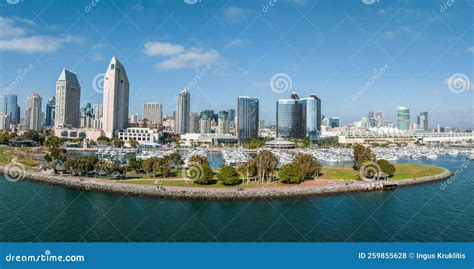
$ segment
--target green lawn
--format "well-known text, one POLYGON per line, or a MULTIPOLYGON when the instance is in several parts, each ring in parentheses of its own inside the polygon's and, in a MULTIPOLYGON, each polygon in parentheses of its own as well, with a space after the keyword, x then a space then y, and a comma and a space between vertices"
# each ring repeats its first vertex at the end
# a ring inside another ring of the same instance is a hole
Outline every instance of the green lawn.
POLYGON ((322 169, 321 174, 318 178, 327 179, 351 180, 359 178, 358 177, 358 172, 354 170, 351 166, 326 166, 322 169))
POLYGON ((395 180, 397 180, 411 178, 416 178, 434 175, 440 174, 444 172, 443 168, 425 165, 411 164, 397 164, 395 165, 396 169, 395 175, 390 179, 395 180))

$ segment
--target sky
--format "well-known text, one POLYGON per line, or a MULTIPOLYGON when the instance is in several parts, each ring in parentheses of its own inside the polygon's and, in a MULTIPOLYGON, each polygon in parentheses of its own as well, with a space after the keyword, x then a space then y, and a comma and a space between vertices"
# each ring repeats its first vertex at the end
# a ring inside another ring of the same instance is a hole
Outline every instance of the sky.
POLYGON ((251 96, 260 99, 260 118, 270 122, 275 122, 276 100, 288 98, 295 91, 303 98, 314 92, 322 99, 322 113, 328 117, 340 117, 344 125, 368 116, 368 111, 383 111, 385 120, 395 122, 397 106, 410 107, 412 123, 420 112, 429 111, 430 127, 444 126, 474 129, 474 37, 474 0, 410 1, 367 0, 339 1, 281 0, 249 1, 174 0, 110 1, 0 0, 0 90, 19 95, 19 105, 24 108, 27 96, 35 91, 43 96, 43 101, 55 94, 55 83, 64 67, 76 73, 81 85, 81 105, 102 103, 102 88, 103 76, 112 57, 116 57, 125 67, 130 83, 130 113, 141 115, 144 102, 158 102, 163 104, 165 113, 172 113, 176 105, 176 95, 185 87, 191 92, 191 111, 198 112, 207 109, 218 111, 236 107, 237 96, 251 96))

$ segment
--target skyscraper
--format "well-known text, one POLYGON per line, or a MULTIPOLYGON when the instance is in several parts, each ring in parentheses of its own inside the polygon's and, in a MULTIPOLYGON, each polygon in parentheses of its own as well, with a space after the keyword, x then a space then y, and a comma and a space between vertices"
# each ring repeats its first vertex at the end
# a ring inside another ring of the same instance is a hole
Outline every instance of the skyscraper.
POLYGON ((103 111, 102 128, 108 138, 113 137, 116 131, 127 128, 128 124, 129 102, 129 81, 124 66, 113 56, 104 77, 103 111))
POLYGON ((32 129, 37 131, 41 131, 42 129, 42 99, 40 95, 36 93, 34 93, 27 97, 27 99, 25 112, 25 116, 24 129, 27 130, 32 129))
POLYGON ((17 102, 18 96, 13 94, 8 94, 4 96, 3 112, 5 115, 9 116, 9 123, 15 125, 19 124, 20 118, 19 111, 19 107, 17 102))
POLYGON ((397 109, 397 123, 398 129, 403 130, 409 130, 410 124, 410 111, 408 108, 401 106, 400 105, 397 109))
POLYGON ((201 112, 200 119, 200 133, 203 134, 211 133, 211 116, 209 116, 209 113, 203 112, 201 112))
POLYGON ((144 104, 143 109, 143 119, 146 119, 154 123, 158 124, 162 124, 162 105, 159 103, 155 103, 149 102, 144 104))
POLYGON ((381 127, 383 124, 384 119, 383 118, 383 112, 381 111, 377 111, 375 114, 376 127, 381 127))
POLYGON ((190 122, 189 131, 191 133, 200 133, 200 117, 199 113, 193 112, 191 112, 190 115, 190 119, 189 124, 190 122))
POLYGON ((175 133, 180 134, 184 134, 189 132, 189 128, 190 106, 190 94, 187 90, 183 90, 178 95, 176 104, 175 133))
POLYGON ((95 128, 102 129, 102 125, 103 109, 103 105, 101 104, 95 104, 93 107, 93 113, 94 117, 93 124, 93 128, 95 128))
POLYGON ((88 103, 84 106, 86 107, 81 108, 81 117, 80 122, 81 120, 80 126, 83 128, 91 128, 93 127, 94 113, 93 115, 94 111, 92 108, 92 104, 88 103))
POLYGON ((257 138, 258 136, 259 110, 259 101, 258 99, 245 96, 240 96, 237 100, 237 135, 240 142, 243 142, 248 139, 257 138))
POLYGON ((229 113, 226 111, 220 111, 218 114, 218 133, 221 134, 228 134, 229 132, 229 113))
POLYGON ((53 97, 49 98, 46 104, 45 126, 48 127, 53 127, 54 125, 55 117, 55 113, 56 99, 53 95, 53 97))
POLYGON ((376 123, 375 112, 373 111, 369 111, 368 115, 369 127, 376 127, 377 124, 376 123))
POLYGON ((329 118, 329 125, 331 128, 335 128, 340 127, 340 118, 338 117, 333 117, 329 118))
POLYGON ((419 114, 417 118, 417 124, 419 129, 423 129, 424 131, 428 131, 428 112, 423 112, 419 114))
POLYGON ((295 93, 293 93, 290 99, 282 99, 277 101, 277 111, 276 115, 277 123, 277 137, 306 138, 314 142, 317 138, 318 130, 318 119, 322 116, 318 113, 320 106, 320 100, 316 95, 312 94, 307 98, 301 98, 295 93))
POLYGON ((55 118, 55 127, 80 127, 80 94, 81 88, 76 75, 69 70, 63 69, 56 83, 56 91, 55 118))
POLYGON ((316 125, 318 133, 319 132, 321 132, 322 120, 321 104, 321 100, 318 96, 314 94, 310 94, 310 97, 316 100, 316 104, 317 114, 316 113, 317 121, 317 125, 316 125))

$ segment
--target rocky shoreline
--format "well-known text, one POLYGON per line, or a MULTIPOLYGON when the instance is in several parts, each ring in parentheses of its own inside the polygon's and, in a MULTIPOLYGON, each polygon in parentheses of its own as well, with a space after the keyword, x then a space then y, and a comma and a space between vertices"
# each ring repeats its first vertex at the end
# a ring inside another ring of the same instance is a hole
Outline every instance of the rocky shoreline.
MULTIPOLYGON (((265 199, 287 199, 308 196, 328 195, 355 192, 373 191, 438 181, 448 179, 452 174, 449 170, 445 169, 443 173, 437 175, 410 179, 369 182, 365 181, 340 181, 334 180, 334 183, 322 185, 315 184, 307 185, 291 185, 279 187, 274 186, 270 187, 253 187, 245 188, 245 185, 241 185, 234 188, 194 187, 182 187, 145 185, 126 183, 104 179, 71 177, 72 176, 53 175, 37 172, 27 172, 18 180, 25 180, 43 183, 81 190, 130 195, 134 196, 153 197, 167 199, 200 200, 242 200, 265 199), (237 190, 242 187, 244 190, 237 190)), ((0 167, 0 173, 4 174, 5 167, 0 167)))

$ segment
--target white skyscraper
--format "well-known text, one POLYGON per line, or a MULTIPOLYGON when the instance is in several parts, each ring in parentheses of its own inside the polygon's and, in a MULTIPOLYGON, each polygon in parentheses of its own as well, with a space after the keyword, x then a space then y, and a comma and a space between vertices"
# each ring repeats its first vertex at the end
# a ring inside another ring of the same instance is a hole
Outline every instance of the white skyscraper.
POLYGON ((175 122, 176 120, 175 129, 175 133, 180 134, 184 134, 189 132, 189 128, 190 108, 190 93, 186 90, 184 90, 179 93, 177 100, 176 111, 176 115, 175 122))
POLYGON ((102 128, 106 135, 106 136, 110 138, 114 136, 114 132, 127 128, 128 124, 129 100, 129 81, 124 66, 114 57, 113 57, 105 74, 104 81, 103 109, 102 128))
POLYGON ((81 88, 76 75, 68 70, 63 69, 56 83, 56 92, 55 119, 54 121, 55 127, 80 127, 80 94, 81 88))
POLYGON ((27 102, 25 111, 25 115, 24 128, 26 130, 32 129, 37 131, 41 131, 42 129, 42 122, 43 118, 42 107, 42 100, 41 96, 36 93, 34 93, 27 97, 27 102))
POLYGON ((144 104, 143 109, 143 119, 146 119, 154 123, 161 124, 162 124, 162 105, 159 103, 155 103, 149 102, 144 104))

